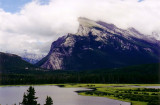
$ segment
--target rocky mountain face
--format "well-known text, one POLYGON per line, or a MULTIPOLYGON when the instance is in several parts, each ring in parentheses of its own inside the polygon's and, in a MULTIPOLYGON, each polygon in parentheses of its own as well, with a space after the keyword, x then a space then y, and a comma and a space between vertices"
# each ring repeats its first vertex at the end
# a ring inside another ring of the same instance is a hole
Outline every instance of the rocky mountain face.
POLYGON ((22 70, 27 69, 30 67, 33 67, 33 65, 32 65, 27 62, 23 60, 22 59, 22 58, 18 56, 13 54, 5 53, 0 52, 0 72, 5 71, 15 70, 24 69, 22 70))
POLYGON ((101 21, 94 21, 84 18, 79 18, 78 21, 79 21, 79 25, 78 32, 75 34, 69 34, 59 38, 59 39, 53 42, 50 51, 47 56, 37 63, 37 65, 42 66, 40 67, 55 70, 61 69, 66 70, 87 70, 94 69, 113 68, 122 67, 132 65, 140 64, 155 63, 159 62, 160 46, 160 42, 154 38, 147 37, 136 30, 137 29, 131 28, 125 30, 118 28, 115 25, 106 23, 101 21))

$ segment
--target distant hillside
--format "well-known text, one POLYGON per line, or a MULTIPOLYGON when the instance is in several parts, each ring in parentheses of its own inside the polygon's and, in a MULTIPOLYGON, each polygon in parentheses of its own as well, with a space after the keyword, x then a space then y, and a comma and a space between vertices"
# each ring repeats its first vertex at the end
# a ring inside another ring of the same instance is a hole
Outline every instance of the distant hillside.
POLYGON ((149 64, 137 65, 131 66, 120 68, 108 69, 94 70, 95 71, 91 70, 89 71, 94 72, 100 72, 105 73, 103 72, 110 73, 125 74, 131 73, 129 74, 133 73, 146 74, 156 74, 160 73, 160 64, 159 63, 155 63, 153 64, 149 64))
MULTIPOLYGON (((148 64, 142 65, 132 66, 121 69, 119 69, 119 71, 123 71, 124 73, 127 72, 137 72, 147 74, 158 73, 160 73, 160 64, 156 63, 158 64, 148 64)), ((159 75, 160 74, 158 74, 158 75, 159 75)))
POLYGON ((26 70, 30 68, 31 67, 32 67, 34 66, 29 63, 23 60, 22 59, 22 58, 16 55, 12 54, 4 53, 0 52, 0 72, 4 71, 17 70, 23 69, 23 70, 27 69, 26 70))
POLYGON ((111 69, 106 69, 92 70, 88 70, 86 73, 85 71, 80 73, 87 75, 89 79, 90 78, 94 75, 95 76, 96 80, 95 78, 94 80, 93 78, 92 81, 96 81, 97 78, 98 79, 101 79, 99 80, 104 82, 111 83, 160 83, 160 76, 159 78, 160 72, 160 64, 158 63, 155 64, 147 64, 131 66, 127 67, 111 69))

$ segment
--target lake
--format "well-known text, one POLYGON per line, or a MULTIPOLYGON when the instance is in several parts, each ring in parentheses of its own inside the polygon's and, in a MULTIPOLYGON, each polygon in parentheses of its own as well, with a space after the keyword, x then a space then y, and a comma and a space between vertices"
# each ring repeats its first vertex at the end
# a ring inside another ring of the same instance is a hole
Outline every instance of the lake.
MULTIPOLYGON (((102 97, 83 96, 77 94, 75 91, 82 90, 88 90, 84 88, 63 88, 56 86, 52 86, 46 85, 48 86, 34 86, 36 93, 37 98, 38 96, 38 103, 40 103, 42 105, 44 104, 46 99, 47 95, 52 97, 54 105, 130 105, 130 103, 116 100, 111 99, 102 97)), ((24 92, 28 89, 29 86, 8 86, 6 87, 0 87, 0 104, 3 105, 12 105, 16 103, 18 105, 22 100, 24 92)))

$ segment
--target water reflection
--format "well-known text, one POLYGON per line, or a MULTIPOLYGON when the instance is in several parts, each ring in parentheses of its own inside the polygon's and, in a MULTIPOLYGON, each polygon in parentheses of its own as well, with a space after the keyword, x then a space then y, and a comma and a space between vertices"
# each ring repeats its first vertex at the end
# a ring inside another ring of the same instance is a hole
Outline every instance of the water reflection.
MULTIPOLYGON (((55 86, 34 86, 36 92, 36 96, 38 96, 38 100, 37 101, 43 105, 45 102, 45 98, 46 100, 47 95, 52 97, 54 105, 121 105, 130 105, 130 103, 106 98, 101 97, 83 96, 79 95, 74 91, 83 90, 87 90, 83 88, 62 88, 55 86)), ((17 104, 22 101, 23 96, 24 92, 28 89, 29 86, 12 86, 10 87, 0 87, 0 104, 3 105, 7 105, 5 104, 12 105, 15 103, 17 104)))

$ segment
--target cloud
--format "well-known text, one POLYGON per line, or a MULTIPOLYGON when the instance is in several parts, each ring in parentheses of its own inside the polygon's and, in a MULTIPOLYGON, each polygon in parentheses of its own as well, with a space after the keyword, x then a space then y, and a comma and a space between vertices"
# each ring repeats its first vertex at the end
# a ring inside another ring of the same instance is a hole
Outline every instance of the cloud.
POLYGON ((146 0, 139 2, 136 0, 51 0, 47 3, 42 3, 41 0, 33 0, 33 1, 24 5, 18 13, 12 13, 6 12, 2 9, 0 9, 0 49, 3 51, 8 50, 12 52, 18 53, 23 52, 26 48, 30 52, 41 54, 46 54, 49 50, 51 43, 59 37, 68 33, 76 33, 78 26, 77 17, 86 17, 95 20, 101 20, 110 23, 112 23, 121 28, 126 29, 129 27, 133 27, 145 34, 150 34, 154 31, 160 31, 160 11, 159 13, 160 7, 160 1, 156 0, 146 0))

